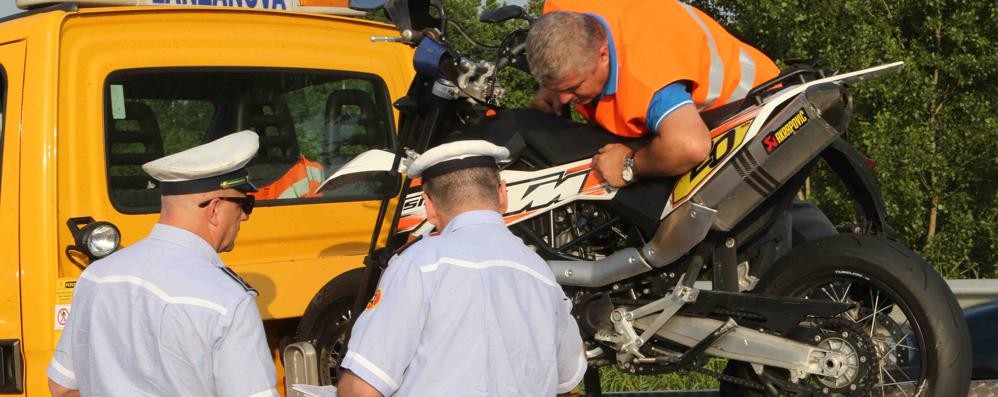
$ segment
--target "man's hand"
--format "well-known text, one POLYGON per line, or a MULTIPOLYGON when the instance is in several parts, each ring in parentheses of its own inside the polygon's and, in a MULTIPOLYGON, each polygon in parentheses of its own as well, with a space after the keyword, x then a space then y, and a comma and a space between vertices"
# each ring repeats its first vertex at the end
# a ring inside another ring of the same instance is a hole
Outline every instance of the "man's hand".
POLYGON ((533 108, 546 113, 561 116, 563 105, 560 100, 558 92, 542 87, 535 93, 530 105, 533 108))
POLYGON ((618 143, 612 143, 603 146, 593 158, 593 166, 603 179, 611 186, 617 188, 625 186, 627 183, 623 180, 622 173, 625 158, 631 153, 631 148, 625 145, 618 143))

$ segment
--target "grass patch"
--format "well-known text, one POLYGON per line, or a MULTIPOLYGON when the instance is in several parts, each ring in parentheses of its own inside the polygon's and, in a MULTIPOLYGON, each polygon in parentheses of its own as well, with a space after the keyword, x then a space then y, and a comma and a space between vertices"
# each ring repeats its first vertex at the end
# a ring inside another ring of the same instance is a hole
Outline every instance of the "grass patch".
MULTIPOLYGON (((719 388, 718 379, 698 373, 690 373, 682 374, 674 373, 659 375, 649 375, 639 376, 622 373, 614 365, 600 368, 601 385, 604 392, 656 391, 661 390, 692 390, 715 389, 719 388)), ((727 360, 714 358, 705 367, 717 372, 722 372, 727 360)))

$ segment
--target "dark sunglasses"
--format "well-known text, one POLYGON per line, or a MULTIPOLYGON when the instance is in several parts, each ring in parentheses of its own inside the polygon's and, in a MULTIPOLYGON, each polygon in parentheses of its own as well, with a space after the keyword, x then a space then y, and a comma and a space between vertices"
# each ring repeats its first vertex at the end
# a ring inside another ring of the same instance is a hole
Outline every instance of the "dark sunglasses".
POLYGON ((236 203, 240 205, 243 212, 247 215, 251 214, 255 205, 255 197, 251 195, 247 195, 240 197, 232 197, 226 196, 216 197, 205 201, 199 204, 198 207, 203 208, 207 206, 212 200, 217 199, 236 203))

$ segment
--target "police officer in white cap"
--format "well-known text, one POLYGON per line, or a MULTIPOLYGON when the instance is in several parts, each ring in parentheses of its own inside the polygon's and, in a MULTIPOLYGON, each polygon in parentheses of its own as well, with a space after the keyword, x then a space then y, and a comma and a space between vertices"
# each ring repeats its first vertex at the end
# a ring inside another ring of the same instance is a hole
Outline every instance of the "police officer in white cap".
POLYGON ((48 370, 52 395, 136 396, 277 396, 275 371, 255 301, 257 293, 223 264, 218 254, 232 249, 242 221, 247 220, 253 208, 255 188, 244 167, 259 149, 258 136, 252 131, 241 131, 203 145, 144 164, 143 169, 160 183, 162 208, 159 221, 146 238, 90 265, 81 275, 75 287, 71 314, 48 370))
POLYGON ((500 181, 496 162, 509 156, 507 150, 484 141, 460 141, 432 148, 413 162, 408 171, 411 178, 421 177, 427 218, 441 233, 417 241, 392 258, 369 304, 355 324, 341 368, 345 368, 339 387, 339 397, 368 396, 552 396, 570 391, 580 382, 587 366, 577 325, 570 314, 571 305, 545 262, 506 228, 502 215, 507 203, 505 184, 500 181))

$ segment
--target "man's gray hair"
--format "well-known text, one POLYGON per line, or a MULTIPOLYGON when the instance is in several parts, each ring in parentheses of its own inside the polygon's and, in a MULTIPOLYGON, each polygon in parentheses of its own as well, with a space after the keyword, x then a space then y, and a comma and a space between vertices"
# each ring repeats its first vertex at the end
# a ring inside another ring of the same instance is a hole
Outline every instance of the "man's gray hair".
POLYGON ((544 15, 532 25, 527 37, 527 49, 526 53, 531 72, 537 82, 543 86, 561 81, 567 73, 573 70, 588 74, 596 65, 594 60, 601 46, 607 42, 607 35, 600 21, 593 15, 564 11, 558 11, 544 15))
POLYGON ((436 203, 438 208, 444 212, 453 213, 453 211, 465 208, 480 208, 484 206, 498 208, 499 206, 498 188, 500 181, 498 169, 486 167, 473 167, 452 172, 434 177, 423 183, 423 191, 436 203))

